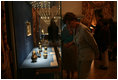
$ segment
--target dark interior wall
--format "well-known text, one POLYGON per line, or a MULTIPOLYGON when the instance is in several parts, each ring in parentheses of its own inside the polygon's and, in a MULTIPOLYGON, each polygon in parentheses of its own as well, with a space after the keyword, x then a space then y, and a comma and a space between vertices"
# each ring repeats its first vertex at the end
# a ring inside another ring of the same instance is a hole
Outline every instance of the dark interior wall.
MULTIPOLYGON (((18 67, 20 67, 20 66, 23 62, 24 60, 32 49, 33 47, 33 36, 31 35, 32 36, 27 36, 26 31, 27 27, 26 29, 26 21, 27 21, 31 22, 32 25, 32 10, 32 9, 30 5, 29 5, 24 1, 13 1, 13 10, 14 24, 15 30, 16 44, 16 49, 17 55, 18 67)), ((33 28, 32 29, 33 31, 33 28)))

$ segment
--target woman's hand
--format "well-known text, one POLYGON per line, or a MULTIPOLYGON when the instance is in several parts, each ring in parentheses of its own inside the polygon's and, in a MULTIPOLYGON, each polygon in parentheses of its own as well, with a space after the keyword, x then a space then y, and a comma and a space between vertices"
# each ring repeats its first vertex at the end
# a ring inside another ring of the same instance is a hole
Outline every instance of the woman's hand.
POLYGON ((69 47, 69 44, 67 43, 63 45, 65 46, 63 47, 69 47))
POLYGON ((69 48, 73 43, 73 41, 65 44, 64 43, 64 47, 65 47, 69 48))

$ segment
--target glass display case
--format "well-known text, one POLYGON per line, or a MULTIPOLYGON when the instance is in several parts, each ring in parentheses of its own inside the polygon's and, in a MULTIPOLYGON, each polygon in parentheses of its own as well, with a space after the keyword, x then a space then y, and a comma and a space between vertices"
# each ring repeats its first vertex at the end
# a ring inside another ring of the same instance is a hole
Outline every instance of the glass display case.
POLYGON ((35 74, 35 72, 46 73, 51 72, 55 73, 60 72, 61 68, 61 38, 60 40, 61 32, 61 22, 60 7, 61 9, 60 5, 61 5, 60 1, 32 1, 34 2, 30 2, 32 6, 33 19, 32 23, 33 21, 33 35, 32 33, 33 39, 34 47, 30 52, 26 58, 25 58, 20 67, 20 72, 23 73, 22 76, 27 75, 24 73, 31 70, 33 70, 35 74), (49 35, 48 28, 50 25, 50 23, 52 19, 53 19, 58 28, 58 40, 49 40, 49 35), (34 16, 35 14, 35 18, 34 16))

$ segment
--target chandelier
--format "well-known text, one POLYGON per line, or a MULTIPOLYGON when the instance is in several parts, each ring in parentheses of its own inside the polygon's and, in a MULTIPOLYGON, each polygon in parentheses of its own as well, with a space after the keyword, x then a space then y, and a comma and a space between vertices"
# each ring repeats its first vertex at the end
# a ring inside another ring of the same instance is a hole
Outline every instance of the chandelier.
POLYGON ((31 3, 33 8, 36 8, 34 9, 39 8, 50 8, 50 1, 32 1, 31 3))
POLYGON ((51 18, 54 18, 55 22, 59 21, 57 20, 60 19, 60 2, 58 1, 35 1, 31 2, 33 8, 35 9, 39 8, 39 11, 36 12, 40 15, 40 17, 45 23, 49 25, 50 23, 51 18), (59 5, 56 5, 57 4, 59 5))

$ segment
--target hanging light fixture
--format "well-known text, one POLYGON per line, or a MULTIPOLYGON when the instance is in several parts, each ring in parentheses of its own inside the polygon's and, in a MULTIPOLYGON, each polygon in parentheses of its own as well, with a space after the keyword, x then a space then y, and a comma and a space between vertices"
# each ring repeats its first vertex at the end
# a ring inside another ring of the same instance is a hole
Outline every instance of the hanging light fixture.
POLYGON ((36 8, 34 9, 39 8, 39 11, 37 12, 40 16, 42 20, 43 18, 44 22, 49 23, 51 18, 57 19, 61 19, 60 18, 59 14, 60 16, 60 2, 58 2, 59 6, 55 6, 55 5, 53 1, 52 2, 48 1, 32 1, 31 3, 33 8, 36 8), (52 3, 54 6, 51 6, 51 2, 52 3))
POLYGON ((60 1, 32 1, 31 3, 33 8, 36 9, 38 8, 39 9, 35 11, 40 15, 40 25, 41 27, 39 28, 44 29, 45 33, 47 32, 47 28, 50 24, 50 21, 53 17, 55 22, 57 25, 60 25, 60 18, 61 20, 60 13, 60 1))

